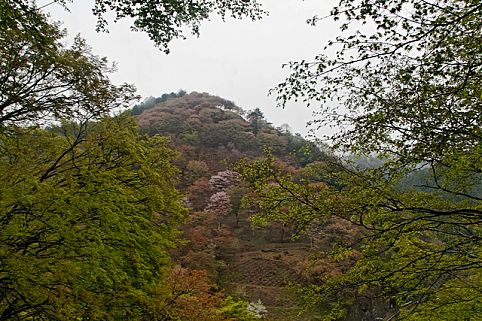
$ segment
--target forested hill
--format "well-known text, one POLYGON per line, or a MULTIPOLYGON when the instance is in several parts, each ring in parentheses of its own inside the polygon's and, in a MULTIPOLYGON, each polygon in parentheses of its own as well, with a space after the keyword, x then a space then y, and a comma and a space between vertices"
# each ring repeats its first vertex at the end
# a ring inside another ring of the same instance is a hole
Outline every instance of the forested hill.
MULTIPOLYGON (((238 166, 232 166, 242 160, 250 163, 265 159, 265 148, 268 148, 279 166, 283 168, 283 173, 289 173, 298 179, 327 182, 318 173, 318 169, 333 156, 320 150, 320 146, 290 132, 288 124, 277 128, 270 124, 258 107, 250 111, 246 111, 227 99, 204 93, 193 92, 189 94, 180 91, 146 99, 144 103, 135 106, 130 112, 136 118, 141 132, 147 136, 169 136, 178 156, 174 162, 181 174, 177 187, 184 196, 185 203, 189 208, 188 220, 179 227, 186 245, 181 244, 171 253, 174 263, 187 271, 198 271, 207 275, 211 283, 223 293, 228 299, 232 297, 250 302, 256 302, 267 311, 268 319, 277 321, 310 320, 296 316, 301 311, 296 299, 285 294, 288 282, 300 280, 309 255, 310 242, 304 235, 295 241, 291 239, 294 229, 288 222, 267 224, 265 228, 253 228, 251 218, 261 208, 256 206, 244 206, 245 200, 250 197, 247 184, 241 180, 241 173, 233 171, 238 166)), ((340 224, 332 224, 332 229, 338 233, 340 224)), ((251 321, 256 319, 237 318, 236 320, 251 321)), ((328 231, 327 235, 335 234, 328 231)))
POLYGON ((314 143, 307 141, 297 134, 293 136, 287 125, 277 128, 273 127, 264 117, 261 111, 257 108, 251 111, 246 111, 236 105, 231 101, 205 93, 193 92, 189 94, 182 91, 178 93, 165 94, 157 98, 150 97, 142 104, 135 106, 131 113, 136 114, 142 132, 151 135, 163 135, 170 136, 176 148, 187 158, 191 160, 204 160, 212 170, 218 170, 222 161, 235 162, 244 157, 262 157, 264 147, 269 147, 275 156, 298 166, 303 166, 314 161, 326 157, 314 143))
MULTIPOLYGON (((272 127, 258 107, 246 112, 231 101, 207 94, 179 92, 152 97, 128 111, 137 97, 133 84, 114 85, 110 80, 114 68, 105 57, 98 56, 81 37, 67 38, 61 22, 52 22, 48 12, 57 4, 67 9, 82 1, 0 0, 0 277, 0 321, 37 320, 67 321, 162 320, 203 321, 362 321, 385 320, 424 321, 481 321, 482 309, 482 72, 481 29, 482 1, 370 0, 341 0, 323 15, 334 20, 339 29, 313 59, 289 61, 287 78, 272 89, 281 108, 294 100, 318 105, 312 123, 339 128, 327 138, 340 156, 350 154, 356 165, 320 151, 320 146, 290 133, 288 126, 272 127), (113 111, 121 109, 127 112, 112 118, 113 111)), ((137 31, 144 31, 162 51, 169 52, 169 42, 190 29, 197 35, 201 23, 213 16, 257 19, 266 13, 258 0, 152 1, 96 0, 92 8, 100 31, 112 20, 127 19, 137 31)), ((324 20, 313 15, 308 24, 315 25, 324 20)), ((155 83, 154 72, 144 75, 155 83)))

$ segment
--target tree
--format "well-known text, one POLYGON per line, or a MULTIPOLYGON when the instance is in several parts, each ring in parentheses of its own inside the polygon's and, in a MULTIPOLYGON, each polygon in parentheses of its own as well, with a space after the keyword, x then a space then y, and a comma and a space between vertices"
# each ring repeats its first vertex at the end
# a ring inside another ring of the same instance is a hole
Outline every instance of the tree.
MULTIPOLYGON (((314 287, 321 298, 334 298, 341 288, 357 288, 360 292, 378 289, 385 299, 396 307, 392 314, 379 317, 425 320, 471 318, 481 313, 482 305, 479 299, 482 288, 481 228, 482 200, 478 194, 482 173, 482 99, 480 69, 482 65, 480 19, 482 8, 480 1, 360 0, 340 0, 329 16, 341 21, 341 35, 327 45, 336 51, 333 59, 321 53, 312 62, 304 61, 290 63, 292 73, 287 80, 276 87, 279 102, 283 107, 289 99, 301 99, 308 103, 321 102, 318 118, 312 122, 315 126, 335 125, 341 128, 337 134, 327 137, 342 151, 377 156, 385 159, 382 167, 360 171, 341 162, 332 166, 336 171, 326 176, 338 183, 321 190, 314 189, 304 182, 281 176, 273 169, 272 162, 258 163, 246 177, 262 185, 252 185, 258 192, 268 216, 275 219, 282 214, 280 208, 289 206, 292 219, 302 227, 308 222, 333 215, 363 227, 366 234, 362 245, 349 247, 347 251, 362 249, 362 256, 356 265, 344 276, 314 287), (416 189, 402 190, 396 187, 405 176, 421 168, 428 169, 431 174, 423 185, 425 190, 416 189), (284 200, 274 196, 276 191, 285 196, 284 200)), ((315 17, 309 21, 315 25, 320 19, 315 17)))
POLYGON ((184 175, 184 180, 188 182, 189 183, 194 182, 199 179, 205 175, 209 172, 209 168, 205 162, 204 161, 192 160, 191 160, 187 163, 186 168, 186 172, 184 175))
MULTIPOLYGON (((292 224, 299 234, 312 232, 313 223, 324 224, 331 221, 348 222, 359 227, 360 234, 353 233, 334 244, 330 257, 336 261, 340 261, 356 254, 358 261, 341 275, 324 274, 320 282, 315 282, 302 291, 311 307, 323 311, 325 317, 340 318, 359 295, 375 302, 382 300, 383 309, 369 312, 373 317, 384 318, 404 317, 415 320, 446 319, 464 317, 469 318, 479 313, 481 308, 479 297, 481 284, 480 267, 480 224, 476 214, 480 209, 480 203, 472 203, 472 208, 460 209, 467 203, 445 198, 433 193, 414 190, 400 190, 379 171, 360 172, 341 164, 331 164, 329 171, 322 176, 339 183, 335 185, 320 185, 301 180, 288 174, 283 175, 269 154, 267 159, 246 164, 240 168, 244 178, 255 194, 250 199, 261 212, 252 219, 262 225, 273 221, 292 224)), ((319 229, 319 233, 332 233, 327 227, 319 229)), ((359 233, 355 229, 351 229, 344 223, 343 229, 359 233)))
POLYGON ((60 42, 64 34, 58 27, 47 22, 46 18, 34 8, 22 2, 2 0, 0 4, 0 22, 2 26, 0 33, 0 44, 1 48, 0 63, 0 127, 12 124, 39 124, 42 120, 46 123, 60 117, 100 116, 114 108, 127 107, 135 97, 133 87, 129 85, 115 86, 111 84, 107 76, 113 69, 104 58, 100 58, 92 54, 90 49, 80 37, 76 37, 72 48, 67 48, 60 42))
POLYGON ((168 140, 160 137, 146 138, 139 135, 134 121, 126 116, 111 117, 107 114, 117 107, 129 104, 133 95, 132 86, 113 86, 105 74, 107 61, 94 56, 79 37, 71 49, 61 45, 62 33, 32 6, 16 1, 0 1, 2 28, 0 32, 1 94, 0 109, 0 320, 7 320, 87 320, 155 320, 163 317, 153 306, 157 295, 155 290, 164 280, 164 270, 170 264, 167 249, 174 247, 177 237, 177 227, 186 215, 175 186, 176 171, 171 162, 176 154, 168 148, 168 140))
POLYGON ((241 211, 242 204, 242 200, 245 194, 245 189, 241 186, 232 186, 229 190, 228 192, 229 198, 231 205, 231 212, 234 214, 235 218, 235 227, 238 228, 239 226, 241 211))
POLYGON ((261 303, 249 303, 240 299, 228 296, 224 301, 220 310, 224 316, 229 317, 236 320, 243 321, 255 321, 264 318, 265 308, 261 303), (258 308, 260 313, 256 313, 259 311, 251 311, 258 308), (255 304, 257 306, 255 309, 255 304))
POLYGON ((231 187, 236 185, 240 183, 239 182, 240 178, 238 173, 230 170, 224 170, 226 171, 221 171, 217 173, 217 174, 210 177, 209 182, 210 187, 211 185, 211 190, 215 191, 216 192, 224 192, 228 191, 231 187))
POLYGON ((125 118, 108 118, 96 123, 68 124, 50 131, 39 129, 18 129, 2 135, 0 160, 1 178, 0 222, 2 227, 0 249, 1 272, 0 319, 5 320, 32 316, 52 320, 71 320, 80 318, 105 319, 129 318, 135 320, 150 314, 146 307, 153 286, 163 282, 163 271, 170 261, 166 249, 173 247, 176 237, 176 228, 184 216, 184 210, 174 186, 175 171, 170 162, 174 155, 167 147, 167 140, 160 138, 140 139, 133 121, 125 118))
POLYGON ((221 218, 228 215, 231 211, 231 206, 229 196, 226 192, 222 191, 221 192, 217 192, 210 197, 209 201, 205 210, 216 215, 219 218, 221 218))
POLYGON ((168 276, 167 289, 162 289, 160 293, 170 293, 161 304, 161 308, 165 310, 171 319, 187 321, 197 321, 201 320, 210 321, 255 321, 263 318, 266 312, 266 308, 260 303, 249 303, 240 299, 235 299, 229 296, 225 298, 220 292, 213 292, 214 284, 211 283, 205 271, 201 270, 192 270, 179 267, 174 267, 168 276))
POLYGON ((257 108, 252 111, 248 113, 247 117, 255 135, 257 135, 259 132, 263 124, 267 123, 264 119, 264 114, 259 110, 261 109, 257 108))
MULTIPOLYGON (((106 31, 108 23, 106 17, 110 12, 115 15, 114 22, 127 18, 133 20, 131 30, 146 32, 155 45, 161 48, 164 52, 169 53, 168 44, 174 39, 180 38, 185 40, 185 30, 190 30, 192 34, 199 35, 199 29, 201 22, 208 20, 214 13, 224 19, 228 17, 239 19, 246 17, 256 20, 260 18, 267 13, 262 10, 260 4, 255 0, 219 0, 197 1, 167 0, 146 1, 124 0, 96 0, 92 10, 97 19, 97 31, 106 31)), ((28 0, 20 0, 19 6, 26 6, 28 0)), ((55 2, 65 5, 66 0, 55 0, 55 2)))
MULTIPOLYGON (((338 6, 332 10, 331 15, 335 20, 344 20, 340 30, 345 31, 327 46, 338 49, 334 60, 321 53, 313 62, 302 61, 290 64, 293 72, 287 80, 276 88, 279 103, 283 105, 290 99, 301 98, 308 103, 313 100, 322 102, 319 118, 313 122, 318 125, 333 124, 341 126, 341 131, 329 138, 338 146, 357 153, 378 153, 397 157, 399 163, 409 166, 421 163, 443 163, 443 157, 453 157, 461 153, 474 153, 481 142, 481 129, 480 68, 482 56, 479 49, 481 37, 478 20, 482 7, 478 1, 437 1, 403 0, 375 1, 341 0, 338 6), (367 29, 351 30, 350 23, 368 24, 367 29), (332 99, 339 104, 327 103, 332 99), (378 29, 373 33, 373 25, 378 29)), ((316 23, 319 19, 315 16, 311 22, 316 23)), ((476 166, 475 170, 480 173, 480 167, 476 166)))
POLYGON ((179 267, 174 267, 169 272, 166 285, 167 289, 161 289, 160 294, 166 297, 159 304, 165 312, 164 313, 174 320, 196 321, 200 320, 213 321, 227 321, 231 320, 222 315, 219 310, 223 300, 222 294, 218 292, 213 293, 212 289, 214 285, 209 279, 206 271, 202 270, 192 270, 179 267))
POLYGON ((173 98, 181 97, 185 95, 186 95, 186 91, 185 91, 181 89, 177 92, 179 93, 172 92, 168 94, 166 93, 162 94, 161 96, 156 98, 152 97, 152 96, 145 99, 143 103, 136 105, 131 109, 130 114, 133 115, 139 115, 144 111, 148 109, 150 109, 161 103, 173 98))
POLYGON ((212 195, 212 191, 209 183, 207 178, 203 177, 194 182, 194 183, 187 188, 187 192, 189 201, 191 203, 191 207, 195 210, 203 210, 206 206, 211 195, 212 195))

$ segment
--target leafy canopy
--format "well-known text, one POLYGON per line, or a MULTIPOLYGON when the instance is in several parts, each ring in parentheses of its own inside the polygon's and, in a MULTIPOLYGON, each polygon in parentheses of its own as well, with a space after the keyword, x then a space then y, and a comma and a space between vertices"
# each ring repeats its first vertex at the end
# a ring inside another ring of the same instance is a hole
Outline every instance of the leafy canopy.
POLYGON ((327 271, 301 291, 308 305, 323 312, 326 318, 335 320, 346 312, 355 302, 360 305, 359 296, 363 302, 386 302, 386 310, 374 311, 374 317, 404 317, 415 320, 455 320, 462 316, 469 318, 482 310, 480 299, 481 281, 480 235, 481 231, 480 217, 481 203, 457 201, 432 192, 413 190, 400 190, 394 180, 388 179, 377 170, 368 170, 361 172, 342 163, 329 163, 319 167, 325 183, 313 182, 297 175, 285 174, 269 153, 264 160, 241 164, 238 169, 252 190, 250 201, 260 212, 252 218, 255 223, 261 225, 277 222, 292 225, 297 233, 319 238, 329 237, 323 227, 332 218, 352 224, 359 233, 342 237, 318 255, 327 259, 319 261, 325 265, 327 260, 338 262, 355 259, 356 263, 341 274, 327 271))
MULTIPOLYGON (((340 163, 328 166, 325 176, 333 183, 321 188, 302 180, 280 175, 270 158, 247 166, 244 175, 260 198, 255 201, 265 214, 257 219, 291 221, 301 229, 335 215, 364 229, 364 237, 333 257, 338 258, 360 251, 362 255, 355 266, 341 276, 329 277, 321 284, 314 284, 309 294, 318 294, 315 304, 339 302, 342 308, 348 306, 346 291, 352 289, 351 295, 375 293, 381 294, 391 308, 380 313, 379 317, 431 320, 469 319, 481 313, 481 239, 482 198, 479 193, 482 179, 482 74, 481 27, 482 5, 480 1, 460 0, 421 1, 417 0, 340 0, 329 16, 341 22, 341 34, 326 46, 336 52, 334 56, 321 53, 312 61, 290 62, 291 75, 275 88, 281 107, 290 99, 301 99, 308 104, 319 104, 318 114, 313 124, 320 127, 328 125, 337 126, 341 131, 328 137, 341 151, 381 157, 386 161, 379 168, 362 170, 340 163), (419 173, 421 167, 427 175, 418 186, 400 188, 413 171, 419 173)), ((340 305, 333 305, 333 317, 340 316, 340 305)), ((314 16, 309 22, 316 25, 321 19, 314 16)))
POLYGON ((39 129, 17 129, 1 135, 0 146, 1 189, 0 214, 2 230, 0 234, 1 286, 0 315, 5 319, 33 316, 51 320, 72 320, 80 318, 111 320, 121 318, 137 319, 152 312, 147 308, 154 297, 150 294, 163 279, 163 270, 169 261, 166 250, 174 246, 177 225, 182 219, 184 212, 172 179, 176 172, 170 162, 174 153, 166 147, 167 141, 161 138, 140 139, 132 120, 125 118, 107 118, 95 123, 68 123, 51 131, 39 129))
POLYGON ((21 125, 46 123, 60 117, 81 117, 102 115, 113 109, 128 106, 135 97, 133 87, 125 84, 118 87, 111 84, 107 76, 113 69, 108 63, 106 58, 95 56, 82 38, 76 37, 72 47, 66 48, 61 42, 64 33, 55 25, 50 24, 44 15, 40 14, 35 7, 17 1, 1 0, 0 5, 0 45, 1 49, 0 62, 0 126, 15 124, 21 125))
MULTIPOLYGON (((112 13, 115 15, 114 22, 127 18, 133 20, 131 28, 134 31, 139 31, 146 32, 153 43, 166 53, 169 53, 169 43, 176 38, 185 39, 185 35, 186 29, 191 31, 191 33, 198 36, 201 22, 209 20, 213 14, 220 16, 223 20, 227 17, 238 19, 246 17, 256 20, 267 14, 261 7, 257 0, 213 0, 197 1, 175 0, 153 0, 149 1, 127 0, 96 0, 92 11, 97 18, 97 31, 107 31, 108 21, 105 17, 112 13)), ((65 5, 69 0, 53 0, 56 2, 65 5)), ((21 0, 22 3, 26 3, 26 0, 21 0)))
POLYGON ((62 33, 35 8, 23 2, 2 0, 0 4, 2 27, 0 31, 0 78, 0 226, 0 320, 17 320, 157 320, 165 317, 156 307, 162 298, 158 291, 164 281, 164 270, 169 264, 168 249, 173 247, 177 238, 177 227, 186 213, 175 187, 176 170, 171 163, 176 153, 167 147, 169 140, 159 137, 147 138, 140 136, 134 121, 126 116, 108 117, 108 113, 119 107, 130 104, 133 97, 133 87, 126 85, 118 87, 111 84, 106 75, 109 70, 106 59, 94 56, 82 39, 77 38, 71 49, 61 45, 62 33))
MULTIPOLYGON (((430 1, 410 0, 342 0, 331 12, 330 16, 342 22, 342 33, 325 47, 337 51, 333 58, 322 53, 312 61, 291 62, 292 75, 274 89, 278 94, 278 102, 282 107, 290 99, 300 98, 307 102, 320 102, 319 116, 313 123, 320 126, 335 125, 341 128, 340 132, 329 138, 338 146, 354 152, 389 154, 396 157, 404 164, 416 164, 429 161, 442 161, 442 157, 473 149, 480 144, 482 135, 481 75, 480 68, 482 63, 480 19, 482 7, 479 1, 437 0, 430 1)), ((310 22, 317 23, 321 19, 314 17, 310 22)))

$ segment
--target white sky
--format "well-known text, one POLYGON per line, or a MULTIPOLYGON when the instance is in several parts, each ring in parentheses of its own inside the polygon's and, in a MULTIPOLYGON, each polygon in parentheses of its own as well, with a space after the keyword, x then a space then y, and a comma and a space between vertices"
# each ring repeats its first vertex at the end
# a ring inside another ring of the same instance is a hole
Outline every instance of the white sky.
MULTIPOLYGON (((202 24, 200 38, 192 36, 185 40, 175 40, 170 44, 171 53, 167 55, 157 49, 144 33, 131 32, 129 20, 109 25, 109 33, 95 33, 95 18, 90 11, 93 6, 93 0, 75 0, 69 7, 71 12, 66 12, 58 5, 47 6, 54 20, 61 21, 72 37, 79 33, 93 47, 93 52, 117 63, 118 71, 111 77, 114 83, 130 83, 136 86, 140 95, 144 97, 152 96, 157 97, 164 93, 180 90, 206 92, 234 101, 237 105, 247 110, 259 107, 268 119, 276 126, 287 123, 292 127, 293 131, 306 134, 306 122, 311 119, 312 111, 300 104, 291 103, 286 109, 275 108, 275 96, 268 96, 268 91, 283 80, 288 73, 288 69, 282 70, 282 64, 294 60, 311 59, 322 50, 328 39, 333 39, 338 29, 331 21, 327 20, 316 27, 308 26, 305 21, 315 15, 326 16, 336 1, 329 0, 260 0, 264 8, 270 12, 269 16, 259 21, 229 19, 224 23, 217 18, 202 24)), ((39 6, 50 1, 38 0, 39 6)))

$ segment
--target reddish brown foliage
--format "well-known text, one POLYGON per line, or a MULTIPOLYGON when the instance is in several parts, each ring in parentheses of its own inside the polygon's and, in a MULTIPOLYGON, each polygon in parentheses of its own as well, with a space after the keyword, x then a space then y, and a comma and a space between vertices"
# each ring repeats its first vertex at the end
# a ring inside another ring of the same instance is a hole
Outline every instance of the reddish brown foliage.
POLYGON ((187 191, 187 195, 191 205, 194 210, 201 210, 205 208, 210 197, 212 193, 212 191, 207 178, 203 177, 194 182, 191 186, 188 187, 187 191))
POLYGON ((170 272, 167 279, 167 288, 170 294, 164 303, 169 314, 175 316, 184 321, 197 321, 201 320, 208 321, 228 321, 223 316, 216 311, 222 301, 223 297, 220 293, 213 291, 213 284, 210 282, 206 271, 200 270, 192 270, 179 267, 175 267, 170 272))

